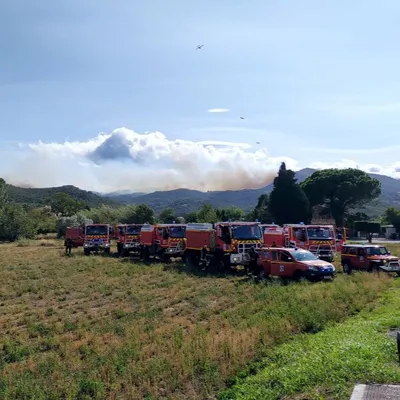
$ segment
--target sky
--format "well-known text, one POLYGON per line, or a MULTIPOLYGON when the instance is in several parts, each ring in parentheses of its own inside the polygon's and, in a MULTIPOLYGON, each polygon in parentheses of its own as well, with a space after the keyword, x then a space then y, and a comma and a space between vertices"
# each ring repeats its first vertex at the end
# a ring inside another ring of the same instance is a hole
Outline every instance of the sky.
POLYGON ((262 187, 272 181, 282 160, 295 171, 304 168, 352 167, 400 178, 400 54, 398 45, 400 33, 400 2, 393 0, 370 1, 270 0, 250 0, 246 2, 162 0, 135 1, 129 0, 1 0, 0 51, 0 175, 10 183, 34 187, 56 186, 68 184, 100 192, 120 191, 145 192, 185 187, 202 190, 218 190, 262 187))

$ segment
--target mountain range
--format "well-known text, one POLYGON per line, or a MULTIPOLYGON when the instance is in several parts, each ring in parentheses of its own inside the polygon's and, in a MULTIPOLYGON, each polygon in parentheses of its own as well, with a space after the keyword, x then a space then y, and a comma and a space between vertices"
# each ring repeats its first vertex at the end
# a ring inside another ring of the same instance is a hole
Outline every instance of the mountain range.
MULTIPOLYGON (((137 204, 144 203, 149 205, 157 212, 170 207, 175 210, 176 215, 183 215, 188 212, 196 210, 205 202, 209 203, 215 207, 226 207, 231 205, 239 207, 246 211, 252 209, 256 204, 259 196, 264 193, 270 193, 273 188, 273 183, 262 188, 256 189, 246 189, 234 191, 218 191, 204 192, 186 189, 179 189, 168 191, 157 191, 152 193, 140 195, 135 194, 107 194, 104 196, 120 203, 127 204, 137 204)), ((374 217, 381 215, 386 208, 391 206, 400 207, 400 180, 383 175, 373 174, 368 174, 372 177, 378 179, 381 183, 382 193, 379 199, 369 204, 363 211, 374 217)), ((317 170, 309 168, 305 168, 296 172, 296 178, 299 184, 313 174, 317 170)))
MULTIPOLYGON (((231 205, 239 207, 246 211, 251 210, 256 205, 258 197, 262 194, 271 192, 273 185, 272 183, 265 187, 257 189, 246 189, 234 191, 216 191, 204 192, 187 189, 179 189, 167 191, 157 191, 149 194, 118 192, 103 194, 85 191, 73 186, 66 186, 51 188, 22 188, 8 185, 9 196, 12 201, 28 204, 44 204, 50 196, 56 192, 66 192, 76 199, 83 200, 91 207, 96 207, 102 204, 112 205, 123 204, 140 204, 145 203, 154 209, 157 214, 165 208, 174 208, 176 215, 183 215, 191 211, 195 211, 205 202, 219 208, 226 207, 231 205)), ((378 216, 389 206, 400 207, 400 180, 377 174, 369 174, 381 182, 382 192, 380 198, 367 206, 364 211, 373 217, 378 216)), ((306 168, 296 172, 296 177, 299 183, 313 174, 314 169, 306 168)))

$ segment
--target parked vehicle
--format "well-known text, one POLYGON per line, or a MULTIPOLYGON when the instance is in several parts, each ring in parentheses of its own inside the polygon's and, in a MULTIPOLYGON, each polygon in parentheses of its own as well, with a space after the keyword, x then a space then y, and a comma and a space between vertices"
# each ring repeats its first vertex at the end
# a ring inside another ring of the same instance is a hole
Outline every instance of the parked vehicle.
POLYGON ((261 226, 259 222, 253 222, 234 221, 230 222, 219 222, 214 224, 202 223, 195 223, 187 224, 186 233, 186 249, 184 255, 185 262, 194 265, 198 265, 207 266, 212 264, 216 266, 228 268, 232 266, 243 265, 246 267, 256 267, 256 250, 262 247, 263 241, 261 226))
POLYGON ((66 231, 65 237, 65 241, 66 240, 70 239, 74 248, 78 247, 82 247, 84 244, 85 232, 84 227, 68 227, 66 231))
POLYGON ((110 240, 112 233, 112 226, 108 224, 88 224, 85 226, 84 247, 84 254, 89 255, 93 252, 97 254, 100 252, 103 252, 110 255, 111 249, 111 244, 110 240))
POLYGON ((287 248, 292 248, 296 247, 308 250, 313 253, 321 259, 332 262, 336 254, 338 248, 343 239, 343 236, 338 236, 342 239, 336 239, 335 231, 333 225, 306 225, 301 223, 299 224, 285 224, 282 228, 272 225, 265 225, 264 232, 264 245, 268 246, 272 246, 273 244, 287 248))
POLYGON ((141 252, 140 235, 142 224, 121 224, 116 227, 115 237, 117 241, 117 250, 118 254, 122 257, 129 256, 127 255, 141 256, 141 252))
POLYGON ((362 244, 346 244, 342 246, 341 259, 341 263, 343 268, 343 272, 349 274, 354 270, 366 271, 370 272, 382 270, 386 272, 396 272, 400 277, 400 261, 398 257, 390 255, 391 254, 384 245, 378 245, 370 244, 366 245, 362 244))
POLYGON ((145 260, 151 257, 157 258, 163 261, 168 261, 172 258, 182 257, 186 246, 186 240, 185 236, 186 228, 186 224, 159 224, 155 225, 143 225, 140 232, 140 240, 142 248, 143 256, 145 260))
POLYGON ((282 248, 264 247, 259 252, 257 263, 260 268, 260 273, 261 277, 276 276, 284 278, 289 278, 299 280, 303 278, 310 280, 331 279, 335 276, 336 268, 330 263, 322 260, 308 250, 297 248, 282 248))

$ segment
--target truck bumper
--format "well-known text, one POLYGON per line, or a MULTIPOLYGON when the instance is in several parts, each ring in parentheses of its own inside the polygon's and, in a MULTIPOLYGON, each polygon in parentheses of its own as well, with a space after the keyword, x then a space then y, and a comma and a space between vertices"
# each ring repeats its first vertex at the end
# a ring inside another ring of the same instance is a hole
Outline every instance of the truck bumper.
POLYGON ((310 279, 329 279, 334 277, 336 272, 334 269, 332 270, 318 270, 320 271, 309 270, 305 272, 306 277, 310 279))
POLYGON ((386 272, 396 272, 396 273, 400 272, 400 263, 389 263, 387 264, 383 264, 378 267, 386 272))
POLYGON ((128 244, 124 244, 122 248, 124 251, 131 252, 140 252, 140 246, 136 245, 128 244))

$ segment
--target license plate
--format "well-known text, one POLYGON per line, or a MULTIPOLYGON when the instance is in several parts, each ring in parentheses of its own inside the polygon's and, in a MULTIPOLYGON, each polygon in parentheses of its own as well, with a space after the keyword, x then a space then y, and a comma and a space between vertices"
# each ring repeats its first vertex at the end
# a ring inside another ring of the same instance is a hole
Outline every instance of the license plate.
POLYGON ((331 278, 331 276, 324 276, 325 281, 326 280, 330 280, 331 278))

